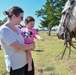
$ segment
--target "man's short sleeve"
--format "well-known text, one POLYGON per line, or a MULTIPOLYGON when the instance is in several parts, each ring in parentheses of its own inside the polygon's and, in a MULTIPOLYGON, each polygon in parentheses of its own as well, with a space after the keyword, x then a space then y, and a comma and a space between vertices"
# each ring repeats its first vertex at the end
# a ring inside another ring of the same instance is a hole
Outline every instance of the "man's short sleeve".
POLYGON ((15 42, 16 40, 17 42, 17 40, 14 35, 13 32, 8 29, 3 29, 1 32, 2 35, 1 36, 2 42, 3 40, 5 44, 6 43, 8 45, 9 45, 15 42))

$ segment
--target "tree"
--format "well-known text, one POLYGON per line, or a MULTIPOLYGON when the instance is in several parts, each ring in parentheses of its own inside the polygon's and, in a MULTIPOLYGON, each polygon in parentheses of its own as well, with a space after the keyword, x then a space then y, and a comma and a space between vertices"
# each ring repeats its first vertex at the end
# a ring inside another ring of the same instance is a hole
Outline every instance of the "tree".
POLYGON ((3 24, 7 21, 7 17, 6 16, 3 20, 3 24))
POLYGON ((2 20, 0 20, 0 26, 6 22, 7 21, 7 17, 2 20))
POLYGON ((1 19, 0 22, 0 26, 3 24, 1 19))
POLYGON ((37 11, 36 12, 37 17, 42 17, 42 19, 40 21, 41 26, 39 27, 46 27, 48 30, 48 34, 50 37, 50 32, 52 27, 59 24, 59 21, 61 16, 61 12, 63 8, 65 3, 67 0, 46 0, 46 1, 45 5, 42 6, 44 7, 37 11))

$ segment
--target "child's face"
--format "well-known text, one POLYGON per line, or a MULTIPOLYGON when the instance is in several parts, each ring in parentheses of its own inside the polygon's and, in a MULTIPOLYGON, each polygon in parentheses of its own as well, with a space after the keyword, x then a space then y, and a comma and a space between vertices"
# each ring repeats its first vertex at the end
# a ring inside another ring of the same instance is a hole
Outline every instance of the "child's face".
POLYGON ((32 21, 28 23, 27 22, 26 27, 31 28, 35 27, 34 26, 34 23, 36 22, 32 21))

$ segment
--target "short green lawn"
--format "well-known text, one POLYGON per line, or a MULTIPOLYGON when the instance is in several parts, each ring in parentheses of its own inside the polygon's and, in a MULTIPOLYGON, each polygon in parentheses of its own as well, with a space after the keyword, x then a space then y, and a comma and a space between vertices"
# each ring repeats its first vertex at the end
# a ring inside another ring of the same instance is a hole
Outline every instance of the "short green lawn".
POLYGON ((5 63, 3 50, 0 50, 0 75, 5 75, 7 72, 5 68, 5 63))
MULTIPOLYGON (((59 40, 57 37, 55 32, 52 32, 51 36, 47 36, 46 31, 40 31, 39 34, 44 38, 44 42, 42 41, 36 40, 38 39, 35 40, 36 44, 36 46, 35 50, 32 51, 32 55, 35 65, 35 75, 76 75, 76 54, 72 53, 71 56, 70 60, 69 58, 68 60, 68 48, 65 55, 64 56, 63 60, 60 60, 60 56, 58 56, 64 49, 64 41, 63 40, 59 40)), ((0 75, 5 75, 7 72, 5 68, 4 56, 3 55, 3 50, 0 50, 0 75)), ((75 51, 75 49, 71 49, 74 51, 75 51)))

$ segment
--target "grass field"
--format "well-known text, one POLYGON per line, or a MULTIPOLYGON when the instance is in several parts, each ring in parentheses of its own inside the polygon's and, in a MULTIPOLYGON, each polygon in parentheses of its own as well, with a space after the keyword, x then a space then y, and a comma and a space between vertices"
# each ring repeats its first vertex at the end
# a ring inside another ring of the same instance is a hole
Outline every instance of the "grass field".
MULTIPOLYGON (((64 41, 63 40, 59 40, 57 37, 55 32, 53 32, 52 31, 51 36, 47 36, 46 32, 44 32, 40 31, 39 34, 43 37, 45 41, 43 42, 36 39, 35 42, 36 42, 36 46, 35 50, 32 51, 32 55, 35 65, 35 75, 76 75, 76 54, 72 53, 71 52, 71 57, 72 58, 68 59, 68 48, 64 56, 63 60, 60 59, 60 56, 58 56, 64 49, 64 41)), ((4 53, 3 55, 3 50, 0 50, 0 75, 8 75, 8 74, 5 68, 4 55, 3 57, 4 53)), ((71 49, 74 51, 75 51, 75 49, 71 49)))

